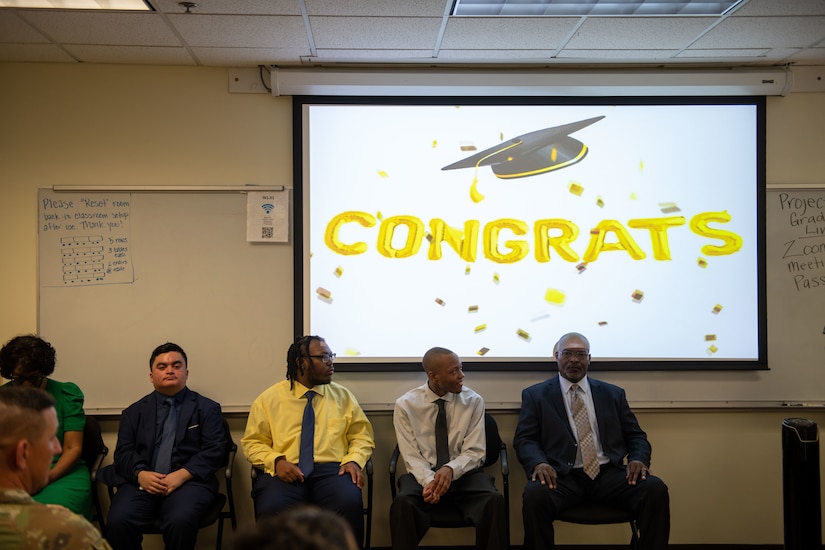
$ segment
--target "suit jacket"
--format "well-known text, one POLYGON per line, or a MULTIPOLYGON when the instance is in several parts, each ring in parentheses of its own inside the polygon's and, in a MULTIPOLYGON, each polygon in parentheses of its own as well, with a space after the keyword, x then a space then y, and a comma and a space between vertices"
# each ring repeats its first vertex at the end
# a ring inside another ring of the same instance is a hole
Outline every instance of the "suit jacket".
MULTIPOLYGON (((576 438, 570 424, 563 399, 559 377, 556 377, 523 390, 521 411, 514 438, 514 449, 529 478, 532 474, 535 466, 541 463, 548 463, 561 475, 568 474, 575 463, 577 448, 576 438)), ((614 465, 621 467, 626 456, 628 461, 637 460, 650 467, 651 447, 626 399, 625 391, 620 387, 588 377, 603 451, 614 465)))
MULTIPOLYGON (((171 461, 173 471, 184 467, 194 476, 188 483, 202 484, 217 492, 218 483, 215 473, 225 465, 228 443, 221 411, 219 404, 189 389, 180 404, 176 439, 171 461)), ((157 412, 156 393, 152 392, 123 411, 120 422, 116 447, 112 466, 101 470, 101 478, 104 483, 117 486, 126 483, 138 484, 135 472, 138 467, 152 470, 156 439, 157 412)))

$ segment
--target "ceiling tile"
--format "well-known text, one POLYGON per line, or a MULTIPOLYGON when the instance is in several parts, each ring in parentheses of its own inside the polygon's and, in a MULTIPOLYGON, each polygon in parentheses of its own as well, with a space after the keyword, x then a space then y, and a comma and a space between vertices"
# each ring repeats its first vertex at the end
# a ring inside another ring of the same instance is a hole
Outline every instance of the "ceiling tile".
POLYGON ((296 16, 228 16, 170 15, 169 19, 174 24, 187 44, 194 47, 240 47, 263 48, 291 48, 309 46, 302 17, 296 16))
POLYGON ((72 57, 58 46, 46 44, 0 44, 0 61, 5 62, 77 62, 72 57))
POLYGON ((301 57, 310 55, 309 49, 291 48, 220 48, 198 47, 192 49, 201 63, 211 66, 242 67, 259 65, 282 64, 296 65, 300 64, 301 57))
POLYGON ((698 40, 692 45, 698 48, 759 48, 769 44, 775 47, 806 47, 825 39, 825 16, 811 16, 809 17, 792 17, 770 18, 763 17, 729 18, 723 21, 698 40))
POLYGON ((577 49, 617 49, 621 50, 644 49, 681 49, 707 28, 715 19, 703 17, 651 17, 629 18, 599 18, 588 18, 566 45, 566 48, 577 49))
POLYGON ((190 54, 182 47, 154 47, 120 46, 82 45, 68 45, 65 49, 82 62, 89 63, 119 63, 153 65, 197 65, 190 54))
POLYGON ((386 17, 442 17, 452 4, 452 0, 419 0, 402 2, 397 0, 345 1, 336 0, 305 0, 308 14, 312 16, 363 16, 386 17))
POLYGON ((734 12, 734 16, 778 16, 801 15, 825 15, 825 3, 821 0, 751 0, 734 12))
POLYGON ((488 50, 444 49, 440 49, 438 58, 447 60, 456 61, 466 60, 476 62, 481 62, 485 60, 489 60, 494 63, 500 63, 503 61, 518 62, 516 61, 533 62, 544 60, 550 63, 556 50, 547 49, 543 50, 538 49, 488 50))
POLYGON ((69 44, 138 45, 180 46, 179 41, 168 27, 161 16, 156 13, 143 13, 129 12, 125 13, 105 12, 76 12, 45 10, 30 10, 23 13, 24 17, 39 30, 58 43, 69 44))
POLYGON ((48 39, 18 16, 15 11, 0 10, 0 43, 49 43, 48 39))
POLYGON ((566 48, 559 53, 557 57, 561 59, 576 59, 591 60, 598 59, 606 61, 629 60, 639 61, 640 60, 663 60, 673 58, 678 50, 673 49, 667 50, 650 50, 646 49, 622 50, 583 50, 566 48))
POLYGON ((534 49, 545 50, 558 48, 572 31, 579 20, 575 18, 514 18, 454 17, 449 19, 441 45, 442 49, 476 49, 487 50, 506 49, 519 50, 534 49))
POLYGON ((402 18, 374 17, 340 17, 310 16, 310 25, 317 48, 372 49, 411 49, 434 48, 441 24, 441 18, 406 17, 402 18))
MULTIPOLYGON (((298 0, 196 0, 197 6, 190 9, 191 14, 202 15, 208 14, 229 15, 301 15, 300 6, 298 0)), ((179 5, 179 0, 150 0, 153 6, 160 12, 174 14, 185 14, 185 8, 179 5)))
POLYGON ((325 49, 318 49, 317 54, 317 59, 328 59, 340 62, 344 59, 368 59, 373 61, 386 60, 390 62, 407 61, 427 62, 429 60, 433 60, 432 54, 432 50, 379 49, 371 50, 325 49))

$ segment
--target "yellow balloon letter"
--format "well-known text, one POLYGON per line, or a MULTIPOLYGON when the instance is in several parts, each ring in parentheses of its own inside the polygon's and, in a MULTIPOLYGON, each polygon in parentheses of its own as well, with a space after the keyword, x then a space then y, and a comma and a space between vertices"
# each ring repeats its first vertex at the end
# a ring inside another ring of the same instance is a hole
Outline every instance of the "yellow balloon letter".
POLYGON ((538 262, 546 262, 550 261, 550 249, 553 248, 564 259, 571 262, 579 261, 579 255, 568 245, 578 237, 579 233, 579 229, 572 221, 561 219, 544 219, 535 221, 534 230, 536 246, 534 253, 538 262), (550 237, 549 232, 555 229, 560 230, 562 234, 550 237))
POLYGON ((670 260, 671 258, 667 233, 667 229, 670 227, 680 226, 686 223, 685 217, 679 216, 672 217, 636 219, 628 220, 628 226, 632 228, 637 228, 648 229, 650 232, 653 251, 655 260, 670 260))
POLYGON ((714 222, 728 223, 732 218, 726 210, 722 212, 707 212, 698 214, 691 219, 690 224, 691 230, 698 235, 723 241, 723 244, 718 246, 710 245, 703 246, 701 250, 705 255, 712 256, 719 256, 732 254, 740 250, 743 244, 742 237, 734 233, 709 227, 707 223, 714 222))
POLYGON ((439 260, 442 256, 442 250, 441 243, 445 242, 458 253, 461 258, 467 262, 475 262, 477 255, 477 248, 479 228, 480 224, 478 220, 466 220, 464 226, 464 231, 448 226, 443 219, 434 218, 430 220, 430 229, 432 238, 428 252, 428 258, 431 260, 439 260))
POLYGON ((595 228, 590 231, 591 239, 587 249, 584 255, 584 261, 589 263, 595 261, 602 251, 611 251, 624 250, 635 260, 640 260, 647 257, 623 225, 616 220, 603 220, 595 228), (605 236, 607 232, 614 232, 619 242, 611 243, 605 243, 605 236))
POLYGON ((367 249, 367 244, 364 242, 357 242, 350 244, 342 243, 338 236, 340 227, 344 224, 348 223, 355 222, 364 227, 373 227, 376 223, 376 218, 369 213, 354 211, 347 211, 337 215, 328 223, 325 233, 325 244, 333 251, 339 254, 346 255, 354 255, 364 253, 367 249))
POLYGON ((499 263, 514 263, 524 258, 528 252, 528 245, 525 241, 508 240, 504 242, 504 246, 508 248, 511 252, 505 254, 501 252, 498 247, 499 234, 503 230, 508 229, 517 235, 527 235, 528 227, 524 221, 506 218, 497 220, 491 221, 485 225, 483 238, 484 244, 485 256, 492 261, 499 263))
POLYGON ((380 254, 389 258, 405 258, 410 257, 417 253, 420 248, 424 232, 424 225, 422 221, 416 217, 403 215, 401 216, 394 216, 383 220, 379 229, 377 248, 380 254), (404 244, 401 248, 393 248, 393 240, 396 228, 400 225, 407 225, 407 235, 404 244))

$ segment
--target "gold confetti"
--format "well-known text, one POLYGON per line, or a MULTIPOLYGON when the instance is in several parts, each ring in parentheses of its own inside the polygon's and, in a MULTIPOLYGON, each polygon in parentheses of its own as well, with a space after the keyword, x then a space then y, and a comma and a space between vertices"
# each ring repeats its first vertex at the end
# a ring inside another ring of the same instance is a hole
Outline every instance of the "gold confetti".
POLYGON ((388 174, 387 172, 382 170, 378 170, 377 173, 381 178, 388 178, 388 174))
POLYGON ((328 290, 322 287, 318 287, 316 290, 317 295, 327 300, 331 299, 331 292, 328 290))
POLYGON ((486 347, 483 347, 477 351, 477 355, 482 356, 486 355, 490 350, 486 347))
POLYGON ((718 350, 718 349, 715 345, 711 345, 708 349, 708 350, 711 354, 715 354, 718 350))
POLYGON ((497 272, 493 274, 493 281, 495 284, 499 284, 500 282, 500 277, 498 273, 497 272))
POLYGON ((474 332, 477 333, 484 331, 487 327, 486 323, 484 324, 477 325, 474 329, 474 332))
POLYGON ((704 258, 700 257, 697 260, 697 265, 702 268, 706 268, 708 264, 706 260, 704 258))
POLYGON ((639 303, 643 300, 644 296, 644 294, 640 289, 639 291, 638 289, 633 292, 631 296, 634 302, 639 303))
POLYGON ((636 193, 635 192, 631 192, 633 193, 630 193, 630 200, 638 200, 638 197, 636 193))
POLYGON ((459 149, 463 152, 476 151, 477 149, 475 145, 473 144, 461 144, 459 149))
POLYGON ((468 307, 468 311, 469 313, 473 313, 478 312, 479 306, 477 305, 472 305, 468 307))
POLYGON ((601 208, 603 208, 605 203, 604 202, 603 198, 600 196, 598 196, 596 202, 597 206, 598 206, 601 208))
POLYGON ((714 314, 718 314, 722 309, 724 307, 719 304, 718 304, 713 307, 712 312, 714 314))
POLYGON ((425 237, 425 238, 428 242, 432 242, 433 238, 433 237, 429 232, 425 237))
POLYGON ((437 140, 433 140, 432 143, 432 147, 433 149, 437 148, 437 140))
POLYGON ((443 306, 445 305, 445 301, 439 298, 436 298, 435 301, 438 305, 443 306))
POLYGON ((715 334, 706 334, 705 337, 705 341, 716 341, 717 337, 715 334))
POLYGON ((575 182, 571 182, 569 186, 569 192, 577 196, 581 196, 583 192, 584 188, 579 184, 575 182))
POLYGON ((577 271, 581 274, 582 273, 586 270, 587 266, 587 263, 585 262, 580 262, 576 267, 577 271))
POLYGON ((658 204, 662 213, 672 213, 681 211, 679 207, 673 202, 663 202, 658 204))
POLYGON ((338 266, 334 271, 334 275, 339 278, 343 275, 343 268, 340 266, 338 266))
POLYGON ((383 214, 381 211, 377 211, 376 217, 379 221, 383 221, 384 217, 383 218, 383 214))
POLYGON ((641 173, 644 169, 644 163, 641 159, 639 163, 639 170, 641 173))
POLYGON ((360 351, 350 348, 346 348, 344 352, 344 355, 349 356, 360 356, 360 351))
POLYGON ((605 326, 609 323, 605 321, 599 321, 598 324, 600 326, 605 326))
POLYGON ((521 329, 517 329, 516 333, 519 337, 525 340, 529 340, 530 337, 528 332, 521 329))
POLYGON ((565 295, 562 291, 552 288, 548 288, 545 293, 544 298, 547 302, 560 305, 564 303, 565 299, 565 295))
POLYGON ((468 264, 465 268, 465 276, 470 274, 471 272, 471 266, 468 264))

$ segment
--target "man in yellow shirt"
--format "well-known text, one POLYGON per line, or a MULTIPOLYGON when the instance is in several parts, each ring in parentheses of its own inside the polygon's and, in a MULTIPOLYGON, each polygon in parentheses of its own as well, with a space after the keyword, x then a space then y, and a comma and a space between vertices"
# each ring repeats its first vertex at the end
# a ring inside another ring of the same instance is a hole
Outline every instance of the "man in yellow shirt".
POLYGON ((271 516, 297 504, 311 503, 338 513, 350 524, 360 548, 364 536, 362 488, 365 480, 362 470, 375 446, 372 426, 352 393, 341 385, 332 382, 334 355, 323 338, 316 336, 304 336, 297 339, 288 350, 286 379, 273 385, 256 398, 251 407, 245 432, 241 444, 246 458, 258 471, 252 487, 256 518, 271 516))

